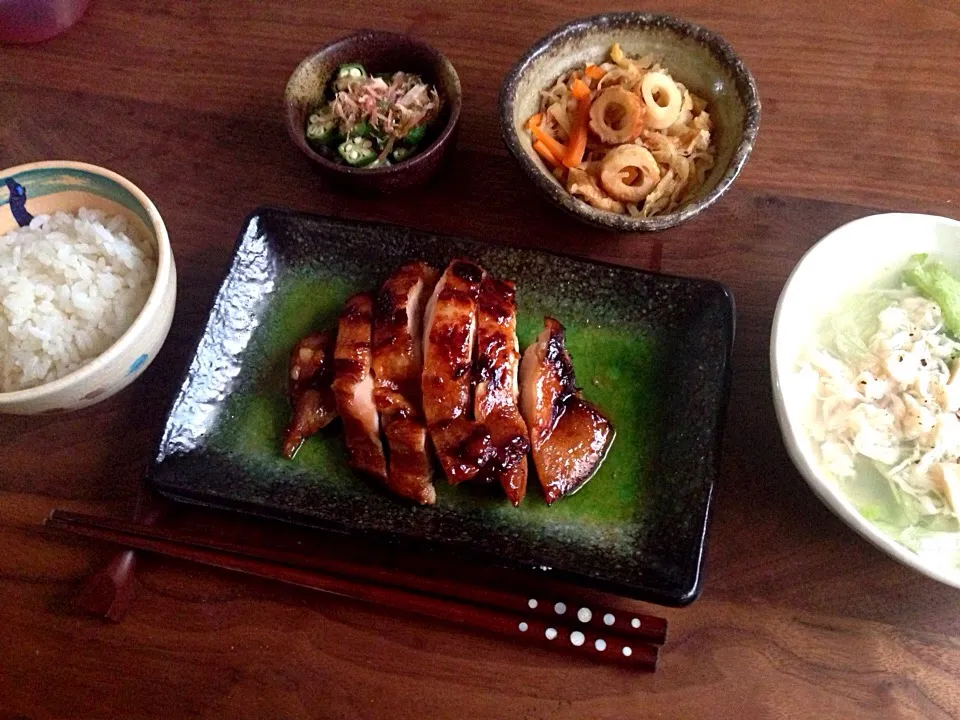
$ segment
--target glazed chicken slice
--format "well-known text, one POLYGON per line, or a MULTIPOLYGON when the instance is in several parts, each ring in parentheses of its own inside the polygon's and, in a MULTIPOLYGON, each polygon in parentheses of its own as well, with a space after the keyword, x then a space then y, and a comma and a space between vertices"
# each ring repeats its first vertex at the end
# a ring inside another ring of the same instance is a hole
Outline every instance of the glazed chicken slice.
POLYGON ((386 461, 380 437, 380 422, 374 399, 374 381, 371 369, 372 354, 371 350, 373 299, 369 293, 360 293, 348 299, 340 316, 334 356, 335 375, 333 385, 338 413, 342 419, 349 464, 355 469, 387 482, 386 461))
POLYGON ((527 453, 530 448, 527 427, 518 409, 518 387, 519 345, 516 333, 516 311, 515 290, 512 283, 500 281, 490 275, 485 275, 482 281, 478 300, 476 369, 478 378, 475 394, 474 411, 476 420, 483 423, 489 432, 492 457, 485 471, 500 483, 511 503, 517 507, 526 493, 527 473, 527 453))
POLYGON ((439 460, 450 483, 455 484, 469 480, 478 479, 491 480, 485 472, 486 466, 495 458, 496 452, 490 431, 485 424, 463 417, 459 417, 435 423, 431 428, 431 438, 439 460))
POLYGON ((460 463, 458 446, 473 435, 473 429, 466 423, 471 407, 473 352, 476 333, 477 300, 483 273, 482 268, 468 261, 454 259, 443 273, 427 305, 424 318, 424 366, 422 378, 423 410, 436 454, 450 482, 458 482, 474 477, 481 468, 475 463, 460 463))
POLYGON ((397 494, 422 504, 434 504, 436 495, 431 479, 431 465, 427 443, 427 430, 423 419, 421 382, 423 365, 423 320, 424 308, 437 281, 438 271, 423 262, 414 262, 401 267, 388 277, 380 289, 374 310, 372 364, 374 379, 374 399, 381 418, 389 449, 388 488, 397 494))
POLYGON ((545 329, 525 352, 520 367, 521 410, 529 428, 534 464, 548 504, 577 491, 590 479, 599 467, 614 436, 614 430, 608 419, 582 397, 576 386, 572 361, 565 347, 564 327, 556 320, 548 317, 544 321, 545 329))
POLYGON ((336 400, 331 386, 334 378, 334 333, 325 331, 305 336, 293 348, 289 362, 288 391, 292 409, 290 422, 286 430, 282 448, 283 455, 289 459, 293 458, 305 439, 317 433, 337 417, 336 400))

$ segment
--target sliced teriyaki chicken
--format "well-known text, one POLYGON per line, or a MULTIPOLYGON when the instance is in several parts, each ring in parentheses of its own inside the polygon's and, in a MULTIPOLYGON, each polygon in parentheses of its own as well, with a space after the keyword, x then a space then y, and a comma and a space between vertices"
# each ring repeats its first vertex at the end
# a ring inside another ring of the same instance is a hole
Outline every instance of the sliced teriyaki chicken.
POLYGON ((293 457, 306 439, 325 427, 337 417, 336 400, 331 386, 334 378, 334 333, 323 331, 304 337, 293 348, 289 362, 288 391, 292 409, 290 422, 286 430, 282 448, 283 455, 289 459, 293 457))
POLYGON ((475 341, 477 300, 484 271, 478 266, 465 260, 453 260, 443 273, 427 305, 424 318, 424 366, 422 378, 423 407, 426 421, 437 456, 450 482, 459 482, 476 476, 482 466, 468 457, 464 463, 457 447, 473 435, 474 429, 467 423, 471 407, 473 351, 475 341))
POLYGON ((524 353, 520 368, 521 410, 529 428, 534 464, 548 504, 577 491, 590 479, 599 467, 614 437, 613 425, 596 408, 582 398, 576 385, 572 361, 565 347, 564 328, 557 320, 547 317, 544 322, 545 328, 534 343, 524 353))
POLYGON ((414 262, 400 267, 385 280, 379 292, 374 310, 373 348, 374 400, 380 414, 389 449, 389 468, 387 486, 397 494, 422 504, 434 504, 436 495, 431 479, 431 465, 427 443, 427 432, 422 410, 423 328, 424 308, 437 281, 438 271, 423 262, 414 262))
POLYGON ((374 400, 374 381, 371 369, 372 355, 371 348, 373 299, 369 293, 360 293, 348 299, 340 316, 334 356, 335 362, 335 376, 333 386, 338 411, 342 419, 349 463, 353 468, 386 482, 387 478, 386 461, 380 437, 380 420, 374 400))
POLYGON ((519 345, 516 333, 516 312, 515 289, 513 283, 500 281, 490 275, 485 275, 482 281, 478 300, 476 352, 476 367, 478 378, 475 394, 474 411, 476 420, 483 423, 489 432, 492 457, 484 471, 500 483, 511 503, 517 507, 526 493, 527 475, 527 453, 530 448, 527 427, 517 407, 519 391, 518 385, 519 345))
POLYGON ((489 462, 494 459, 496 452, 490 431, 485 424, 462 416, 436 423, 430 428, 432 443, 450 484, 455 484, 474 479, 490 479, 486 473, 481 474, 489 462))

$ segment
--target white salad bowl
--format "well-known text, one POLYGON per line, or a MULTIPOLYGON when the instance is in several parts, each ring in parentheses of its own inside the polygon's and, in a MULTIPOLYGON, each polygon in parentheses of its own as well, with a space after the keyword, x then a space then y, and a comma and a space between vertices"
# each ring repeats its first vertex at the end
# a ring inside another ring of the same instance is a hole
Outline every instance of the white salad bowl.
POLYGON ((13 200, 32 214, 48 214, 56 211, 75 212, 82 207, 101 210, 108 215, 122 215, 157 251, 157 274, 146 303, 129 328, 101 354, 76 370, 62 377, 28 389, 0 393, 0 413, 25 415, 55 413, 82 408, 104 400, 127 386, 143 373, 156 356, 170 329, 176 303, 176 268, 165 225, 153 202, 129 180, 109 170, 84 163, 65 161, 45 161, 0 170, 0 237, 25 221, 16 219, 13 200), (13 188, 19 195, 18 199, 10 197, 13 188))
POLYGON ((770 350, 773 391, 776 412, 786 447, 793 462, 812 489, 835 514, 867 540, 899 561, 947 585, 960 588, 960 571, 926 560, 894 540, 857 511, 820 464, 817 452, 804 424, 804 416, 811 399, 805 386, 798 380, 798 364, 802 351, 816 342, 824 318, 835 310, 852 294, 891 279, 905 267, 913 254, 925 253, 960 268, 960 221, 931 215, 898 213, 868 216, 837 228, 814 245, 801 259, 786 282, 779 298, 773 321, 770 350))

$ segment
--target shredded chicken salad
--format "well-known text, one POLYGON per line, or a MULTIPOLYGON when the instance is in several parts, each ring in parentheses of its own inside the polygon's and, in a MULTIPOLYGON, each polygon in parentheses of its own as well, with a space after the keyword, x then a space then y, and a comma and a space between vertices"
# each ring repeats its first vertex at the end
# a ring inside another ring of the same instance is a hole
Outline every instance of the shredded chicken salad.
POLYGON ((808 352, 799 369, 800 387, 812 397, 805 423, 824 466, 862 515, 924 559, 949 568, 960 569, 960 335, 960 283, 939 263, 926 262, 925 256, 916 256, 904 274, 904 284, 896 290, 875 290, 856 296, 846 308, 827 319, 819 346, 808 352))

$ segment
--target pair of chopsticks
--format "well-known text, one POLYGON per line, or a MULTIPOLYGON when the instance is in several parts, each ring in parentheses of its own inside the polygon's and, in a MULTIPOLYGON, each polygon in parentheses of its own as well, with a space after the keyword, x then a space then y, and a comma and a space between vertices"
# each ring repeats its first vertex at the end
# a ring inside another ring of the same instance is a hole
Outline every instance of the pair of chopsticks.
POLYGON ((70 533, 193 562, 333 594, 410 613, 443 620, 529 644, 593 660, 612 662, 647 671, 655 671, 660 646, 665 642, 667 624, 665 619, 587 603, 564 602, 560 598, 525 595, 447 580, 436 579, 343 560, 239 544, 126 521, 54 510, 45 525, 70 533))

